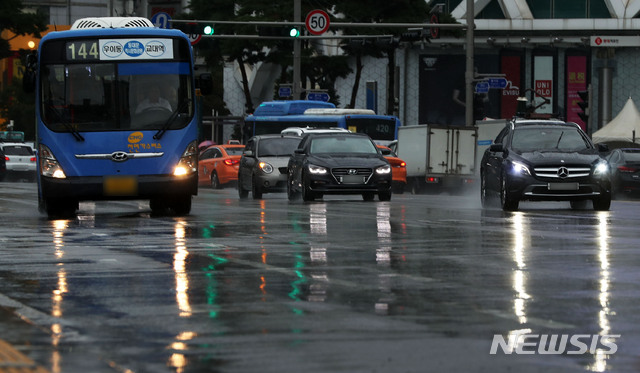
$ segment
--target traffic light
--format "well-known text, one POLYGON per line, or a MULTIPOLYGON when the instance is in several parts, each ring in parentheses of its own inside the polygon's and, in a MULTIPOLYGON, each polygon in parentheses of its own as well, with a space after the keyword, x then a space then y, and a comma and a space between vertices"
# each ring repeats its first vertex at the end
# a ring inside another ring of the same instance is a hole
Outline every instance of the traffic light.
POLYGON ((292 27, 289 32, 289 36, 292 37, 298 37, 300 34, 300 30, 298 28, 292 27))
POLYGON ((591 99, 591 86, 589 85, 588 89, 583 91, 576 91, 580 99, 577 103, 581 110, 577 114, 586 126, 588 124, 588 120, 590 115, 591 107, 590 109, 591 99))
POLYGON ((213 35, 214 33, 214 25, 212 24, 202 24, 202 33, 205 35, 213 35))

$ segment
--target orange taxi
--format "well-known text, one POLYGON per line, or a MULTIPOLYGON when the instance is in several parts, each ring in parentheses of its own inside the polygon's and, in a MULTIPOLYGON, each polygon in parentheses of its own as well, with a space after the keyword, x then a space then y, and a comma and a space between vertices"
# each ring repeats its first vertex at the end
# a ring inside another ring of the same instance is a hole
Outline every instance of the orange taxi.
POLYGON ((402 194, 407 183, 406 178, 406 163, 395 154, 389 147, 381 145, 377 145, 380 149, 383 155, 388 161, 392 168, 392 185, 394 193, 402 194))
POLYGON ((217 189, 221 188, 227 184, 233 182, 237 182, 238 176, 238 170, 241 157, 245 146, 236 144, 224 144, 222 145, 214 145, 210 146, 200 153, 198 169, 198 177, 200 186, 210 185, 213 189, 217 189))

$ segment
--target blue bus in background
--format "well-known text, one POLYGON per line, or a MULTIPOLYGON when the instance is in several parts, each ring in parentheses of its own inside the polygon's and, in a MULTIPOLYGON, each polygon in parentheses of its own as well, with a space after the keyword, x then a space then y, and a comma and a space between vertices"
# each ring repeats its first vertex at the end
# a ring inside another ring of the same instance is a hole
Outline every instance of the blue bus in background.
POLYGON ((385 145, 397 139, 398 128, 402 124, 396 116, 378 115, 373 111, 366 109, 341 109, 330 103, 319 101, 293 100, 291 101, 272 101, 261 104, 252 115, 248 115, 245 119, 245 138, 255 135, 279 133, 283 130, 290 127, 310 127, 323 128, 338 127, 347 129, 353 132, 366 133, 377 143, 385 145))
MULTIPOLYGON (((136 17, 81 18, 69 30, 49 33, 40 42, 35 70, 36 108, 36 146, 38 150, 38 188, 39 208, 51 217, 75 215, 80 201, 93 200, 148 199, 153 213, 171 212, 181 215, 190 213, 192 196, 197 194, 197 141, 198 131, 192 49, 188 37, 179 30, 157 29, 148 19, 136 17)), ((207 91, 205 83, 201 90, 207 91)))

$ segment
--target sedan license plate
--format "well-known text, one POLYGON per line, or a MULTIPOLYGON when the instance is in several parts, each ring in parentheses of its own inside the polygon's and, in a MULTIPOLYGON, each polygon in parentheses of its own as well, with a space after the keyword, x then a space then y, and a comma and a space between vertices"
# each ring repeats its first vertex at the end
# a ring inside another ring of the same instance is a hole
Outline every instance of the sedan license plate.
POLYGON ((577 191, 579 188, 579 184, 577 183, 548 183, 548 190, 553 191, 577 191))
POLYGON ((365 177, 363 176, 352 175, 348 175, 346 176, 342 176, 340 181, 344 184, 364 184, 365 182, 365 177))
POLYGON ((113 176, 111 177, 105 177, 103 180, 103 192, 105 196, 133 196, 137 195, 138 191, 138 181, 136 177, 132 176, 113 176))

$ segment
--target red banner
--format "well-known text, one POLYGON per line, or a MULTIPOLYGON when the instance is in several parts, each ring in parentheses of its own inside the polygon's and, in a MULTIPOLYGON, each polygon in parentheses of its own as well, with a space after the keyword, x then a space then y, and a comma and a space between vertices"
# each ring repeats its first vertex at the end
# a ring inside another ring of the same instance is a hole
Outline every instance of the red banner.
POLYGON ((586 132, 586 125, 578 115, 578 114, 582 109, 577 105, 581 100, 577 92, 587 90, 587 56, 567 56, 567 79, 566 83, 567 101, 567 121, 578 123, 586 132))
POLYGON ((517 103, 517 99, 520 94, 521 80, 521 56, 501 56, 501 73, 504 74, 507 81, 507 86, 502 90, 501 103, 501 118, 511 118, 516 115, 517 103))

